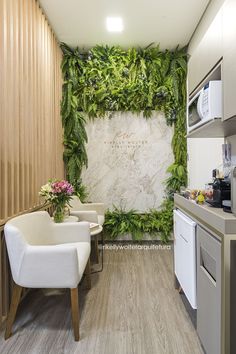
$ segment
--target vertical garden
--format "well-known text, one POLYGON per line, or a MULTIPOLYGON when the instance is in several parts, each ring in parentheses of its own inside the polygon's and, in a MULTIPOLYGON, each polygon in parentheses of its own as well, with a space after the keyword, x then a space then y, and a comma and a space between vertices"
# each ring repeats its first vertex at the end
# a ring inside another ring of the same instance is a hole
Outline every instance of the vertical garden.
POLYGON ((116 208, 107 212, 105 225, 112 239, 128 232, 132 234, 132 238, 140 240, 145 232, 152 234, 158 233, 163 241, 168 241, 172 228, 173 194, 186 184, 187 175, 186 162, 186 90, 187 56, 185 49, 177 49, 173 51, 160 51, 159 46, 151 46, 144 48, 124 50, 119 47, 97 46, 86 52, 78 48, 73 49, 62 43, 63 58, 62 67, 64 81, 63 88, 63 95, 61 111, 64 130, 64 158, 68 180, 74 185, 76 192, 81 193, 81 172, 87 165, 86 143, 87 137, 85 126, 88 119, 103 119, 111 116, 113 112, 131 112, 138 115, 141 111, 146 119, 150 118, 153 111, 162 111, 166 118, 166 124, 175 126, 172 141, 172 148, 175 162, 168 168, 169 176, 166 182, 166 197, 160 210, 151 210, 144 214, 137 214, 134 210, 126 211, 116 208))

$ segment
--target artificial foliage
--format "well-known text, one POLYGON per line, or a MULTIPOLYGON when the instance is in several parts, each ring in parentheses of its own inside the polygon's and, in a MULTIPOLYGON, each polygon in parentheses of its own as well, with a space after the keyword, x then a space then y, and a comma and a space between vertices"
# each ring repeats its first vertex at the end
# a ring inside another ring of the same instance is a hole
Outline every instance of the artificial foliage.
POLYGON ((110 211, 107 211, 104 225, 105 229, 108 233, 108 239, 113 240, 120 236, 127 234, 131 234, 133 240, 138 241, 142 240, 144 233, 147 233, 154 237, 159 236, 163 243, 168 242, 173 226, 173 201, 168 200, 163 203, 163 207, 161 210, 151 209, 149 212, 141 214, 136 211, 137 210, 132 209, 128 211, 114 207, 114 210, 110 211))
POLYGON ((89 194, 86 186, 82 183, 82 179, 80 178, 73 180, 74 194, 74 195, 78 196, 81 202, 83 203, 87 202, 87 199, 89 194))
MULTIPOLYGON (((116 111, 126 112, 130 111, 137 114, 142 113, 147 119, 152 116, 152 111, 160 111, 164 113, 168 125, 174 125, 174 132, 172 143, 174 162, 168 169, 170 175, 166 182, 167 200, 172 200, 174 192, 179 191, 180 187, 186 185, 186 130, 185 126, 186 116, 186 87, 187 57, 185 49, 181 49, 161 51, 158 46, 149 46, 145 48, 124 50, 118 46, 97 46, 86 52, 77 48, 73 49, 63 43, 61 47, 63 52, 62 70, 64 79, 62 104, 61 108, 64 131, 64 159, 66 166, 68 180, 75 186, 80 177, 82 169, 88 163, 85 145, 87 141, 87 137, 85 127, 86 119, 96 119, 105 117, 116 111)), ((157 211, 157 219, 161 218, 162 213, 169 215, 172 208, 172 203, 164 203, 161 211, 157 211)), ((172 226, 170 221, 168 228, 169 234, 172 226)), ((110 216, 109 212, 106 219, 108 222, 110 216)), ((120 210, 122 216, 124 211, 120 210)), ((131 210, 132 214, 137 214, 131 210)))

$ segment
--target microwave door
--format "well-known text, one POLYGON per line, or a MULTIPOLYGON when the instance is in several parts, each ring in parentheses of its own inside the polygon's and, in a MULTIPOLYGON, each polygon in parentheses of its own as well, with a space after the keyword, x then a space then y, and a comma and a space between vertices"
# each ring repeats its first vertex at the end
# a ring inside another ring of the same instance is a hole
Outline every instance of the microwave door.
POLYGON ((197 111, 201 121, 202 120, 204 119, 203 106, 204 90, 203 88, 200 92, 199 97, 197 103, 197 111))
POLYGON ((193 127, 198 123, 201 121, 201 117, 199 116, 198 109, 198 104, 199 94, 198 94, 189 102, 188 117, 188 126, 189 128, 193 127))

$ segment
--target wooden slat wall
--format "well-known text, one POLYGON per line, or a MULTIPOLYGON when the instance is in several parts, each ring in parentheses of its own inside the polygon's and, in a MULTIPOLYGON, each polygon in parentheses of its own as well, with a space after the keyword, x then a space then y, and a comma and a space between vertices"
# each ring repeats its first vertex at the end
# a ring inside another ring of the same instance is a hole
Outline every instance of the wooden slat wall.
POLYGON ((3 225, 8 218, 33 209, 39 205, 38 193, 41 185, 47 182, 48 178, 64 178, 62 135, 60 112, 61 89, 62 83, 60 66, 61 62, 61 51, 53 32, 36 0, 0 0, 0 163, 0 225, 3 225))
POLYGON ((6 248, 4 236, 2 227, 0 227, 0 261, 1 259, 0 266, 0 290, 1 288, 0 297, 0 325, 5 319, 7 315, 8 309, 9 308, 10 296, 11 280, 8 261, 6 253, 6 248))
POLYGON ((64 178, 62 135, 62 130, 60 114, 60 105, 62 86, 62 82, 60 65, 62 54, 56 39, 45 17, 36 0, 0 0, 0 326, 8 312, 12 281, 9 268, 3 230, 4 222, 13 216, 26 212, 31 211, 40 206, 38 194, 41 185, 47 182, 48 178, 64 178))

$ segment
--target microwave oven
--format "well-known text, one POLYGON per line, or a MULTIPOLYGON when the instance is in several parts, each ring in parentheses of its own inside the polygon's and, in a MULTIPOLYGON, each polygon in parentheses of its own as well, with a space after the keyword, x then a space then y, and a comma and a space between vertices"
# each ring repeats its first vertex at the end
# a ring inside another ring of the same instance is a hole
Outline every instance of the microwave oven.
POLYGON ((210 81, 189 101, 188 106, 187 123, 188 133, 195 129, 203 125, 211 120, 215 118, 222 118, 222 80, 216 80, 214 81, 210 81))

